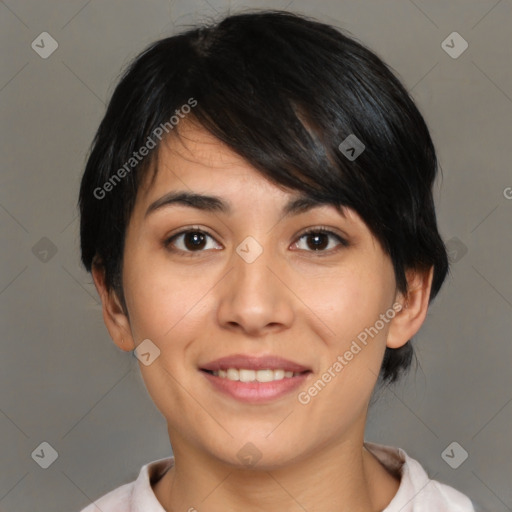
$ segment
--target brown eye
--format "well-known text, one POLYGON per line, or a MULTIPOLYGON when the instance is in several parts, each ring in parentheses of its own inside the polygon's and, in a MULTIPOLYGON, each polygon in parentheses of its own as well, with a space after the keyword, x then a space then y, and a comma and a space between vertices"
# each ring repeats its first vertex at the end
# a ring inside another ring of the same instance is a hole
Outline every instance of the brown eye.
POLYGON ((188 232, 183 235, 183 239, 184 245, 188 250, 202 249, 205 245, 205 234, 198 232, 188 232))
POLYGON ((314 250, 323 250, 328 246, 329 242, 329 236, 323 233, 316 233, 307 235, 308 247, 314 250))
POLYGON ((295 244, 299 249, 303 249, 309 252, 317 252, 328 253, 336 251, 340 245, 345 247, 349 245, 345 239, 333 232, 323 228, 315 228, 303 233, 299 238, 299 240, 306 239, 305 247, 299 247, 299 241, 295 244), (339 242, 333 246, 329 241, 334 239, 339 242))
POLYGON ((171 237, 164 242, 165 247, 172 251, 187 253, 204 252, 205 248, 209 249, 217 247, 208 247, 208 239, 215 240, 207 233, 197 229, 189 229, 176 234, 171 237))

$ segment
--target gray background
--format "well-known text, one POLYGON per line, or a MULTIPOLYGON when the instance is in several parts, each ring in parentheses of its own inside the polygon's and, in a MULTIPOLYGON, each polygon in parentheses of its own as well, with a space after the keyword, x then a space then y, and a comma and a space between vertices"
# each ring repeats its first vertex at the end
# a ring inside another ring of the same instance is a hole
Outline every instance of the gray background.
POLYGON ((430 127, 444 176, 435 185, 440 232, 450 248, 452 271, 415 341, 422 368, 410 374, 399 386, 383 392, 370 413, 366 439, 399 446, 421 462, 432 477, 452 485, 494 512, 512 511, 511 463, 512 375, 512 275, 510 271, 512 200, 511 142, 512 110, 512 4, 511 0, 361 1, 353 0, 240 2, 234 1, 65 1, 7 0, 0 3, 0 27, 2 54, 0 85, 2 185, 0 195, 0 234, 3 248, 0 287, 2 318, 0 372, 0 511, 76 511, 110 490, 136 478, 142 464, 171 454, 165 421, 152 403, 140 377, 136 358, 116 348, 104 327, 100 306, 91 278, 79 265, 77 191, 88 148, 122 68, 149 43, 206 17, 250 7, 285 8, 314 16, 347 30, 376 51, 394 69, 415 98, 430 127), (470 454, 466 462, 453 470, 440 455, 455 440, 470 454), (458 58, 449 57, 440 44, 455 30, 470 44, 458 58), (45 30, 58 42, 57 50, 44 60, 30 45, 45 30), (42 469, 31 455, 45 441, 59 453, 49 469, 42 469))

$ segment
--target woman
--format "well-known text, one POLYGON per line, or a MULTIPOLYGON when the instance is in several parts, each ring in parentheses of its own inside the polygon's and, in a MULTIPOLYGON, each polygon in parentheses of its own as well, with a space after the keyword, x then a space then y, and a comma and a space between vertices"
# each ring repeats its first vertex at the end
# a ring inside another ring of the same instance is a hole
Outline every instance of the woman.
POLYGON ((447 253, 437 228, 432 189, 437 170, 435 151, 424 120, 400 82, 375 54, 331 26, 286 12, 266 11, 230 16, 215 25, 198 28, 154 43, 134 61, 117 86, 94 141, 80 189, 82 260, 101 296, 104 320, 113 340, 122 350, 135 351, 148 392, 166 419, 174 456, 144 465, 137 480, 108 493, 83 511, 303 510, 384 512, 474 510, 470 500, 451 487, 429 479, 422 467, 402 450, 363 441, 369 400, 376 385, 397 380, 413 359, 411 339, 419 330, 448 270, 447 253))

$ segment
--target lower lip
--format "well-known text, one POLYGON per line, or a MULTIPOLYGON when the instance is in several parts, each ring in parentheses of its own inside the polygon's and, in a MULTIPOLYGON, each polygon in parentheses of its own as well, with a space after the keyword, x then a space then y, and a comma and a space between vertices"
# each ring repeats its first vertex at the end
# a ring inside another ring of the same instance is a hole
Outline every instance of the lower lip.
POLYGON ((202 373, 216 389, 238 400, 249 403, 264 403, 282 397, 303 385, 305 381, 312 372, 305 373, 289 378, 284 378, 280 380, 262 383, 257 381, 249 382, 234 381, 216 376, 201 370, 202 373))

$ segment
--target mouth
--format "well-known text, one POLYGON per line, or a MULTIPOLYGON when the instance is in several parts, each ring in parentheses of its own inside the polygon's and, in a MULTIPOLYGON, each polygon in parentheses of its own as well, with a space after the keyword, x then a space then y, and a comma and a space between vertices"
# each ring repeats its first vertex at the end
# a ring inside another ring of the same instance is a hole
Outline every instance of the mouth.
POLYGON ((214 390, 243 402, 258 403, 265 403, 282 397, 302 385, 307 378, 313 373, 311 369, 297 363, 275 356, 261 356, 233 355, 213 361, 201 366, 199 369, 209 382, 214 390))
POLYGON ((203 371, 213 376, 232 381, 247 382, 256 382, 263 383, 283 380, 302 375, 310 372, 310 369, 303 372, 297 372, 287 371, 283 369, 266 369, 258 370, 242 368, 228 368, 225 370, 221 369, 216 371, 201 369, 203 371))

